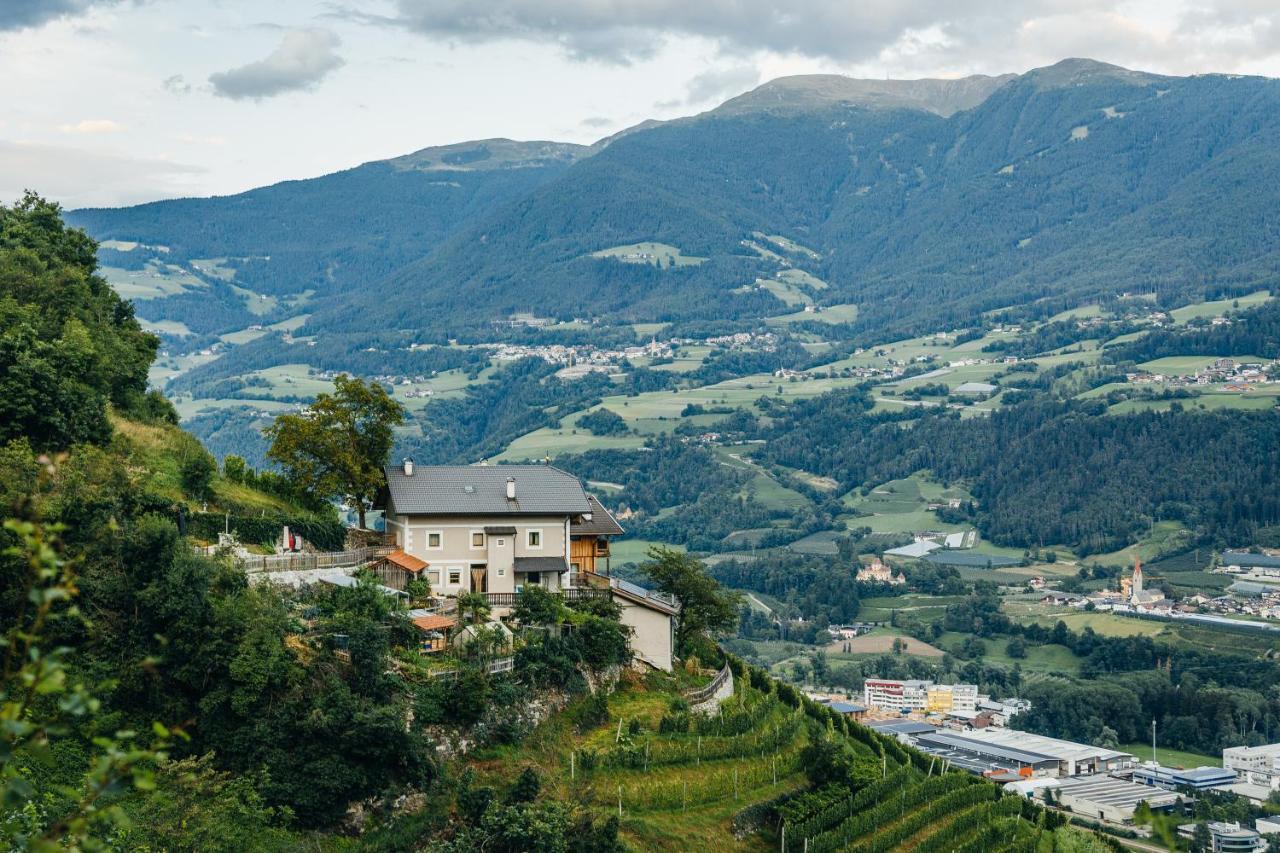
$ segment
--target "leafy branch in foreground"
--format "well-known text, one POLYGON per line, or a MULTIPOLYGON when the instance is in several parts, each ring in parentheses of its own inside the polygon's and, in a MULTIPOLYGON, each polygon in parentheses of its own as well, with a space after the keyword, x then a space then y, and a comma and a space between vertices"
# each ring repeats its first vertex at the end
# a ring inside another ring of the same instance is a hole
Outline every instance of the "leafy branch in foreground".
POLYGON ((166 749, 174 736, 185 737, 155 722, 151 744, 144 746, 137 732, 123 731, 91 739, 97 751, 77 785, 57 788, 62 803, 51 816, 43 813, 48 803, 26 775, 29 762, 52 763, 52 745, 61 738, 78 738, 71 725, 91 723, 101 705, 68 664, 69 648, 48 647, 51 623, 57 619, 81 619, 74 600, 78 592, 73 565, 63 557, 60 540, 62 525, 47 525, 32 520, 7 519, 3 526, 11 543, 2 553, 25 573, 23 606, 14 622, 0 639, 3 669, 0 673, 0 840, 14 849, 51 850, 103 850, 105 834, 128 823, 116 800, 131 787, 144 792, 154 789, 154 768, 167 759, 166 749))

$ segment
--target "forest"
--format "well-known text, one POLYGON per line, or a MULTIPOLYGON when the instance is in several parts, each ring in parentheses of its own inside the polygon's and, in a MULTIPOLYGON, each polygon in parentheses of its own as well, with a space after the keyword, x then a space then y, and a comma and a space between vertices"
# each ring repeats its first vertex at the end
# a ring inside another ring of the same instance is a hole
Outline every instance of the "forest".
POLYGON ((1176 520, 1188 525, 1203 542, 1246 546, 1258 530, 1280 523, 1280 506, 1275 479, 1280 466, 1280 424, 1271 412, 1173 412, 1102 416, 1104 403, 1034 399, 996 411, 990 417, 969 419, 917 410, 911 414, 868 415, 865 391, 838 392, 791 406, 776 419, 763 454, 765 460, 834 478, 847 488, 867 487, 925 469, 944 482, 967 480, 979 505, 974 520, 985 536, 998 543, 1022 548, 1064 543, 1085 554, 1112 551, 1133 541, 1158 520, 1176 520))

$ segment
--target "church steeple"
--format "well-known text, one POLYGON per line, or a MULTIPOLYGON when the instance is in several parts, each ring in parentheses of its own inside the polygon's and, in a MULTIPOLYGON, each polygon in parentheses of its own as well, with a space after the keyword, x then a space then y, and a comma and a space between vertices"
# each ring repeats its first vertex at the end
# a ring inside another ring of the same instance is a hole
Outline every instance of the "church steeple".
POLYGON ((1130 586, 1130 601, 1136 604, 1143 590, 1143 576, 1140 558, 1135 557, 1135 563, 1130 586))

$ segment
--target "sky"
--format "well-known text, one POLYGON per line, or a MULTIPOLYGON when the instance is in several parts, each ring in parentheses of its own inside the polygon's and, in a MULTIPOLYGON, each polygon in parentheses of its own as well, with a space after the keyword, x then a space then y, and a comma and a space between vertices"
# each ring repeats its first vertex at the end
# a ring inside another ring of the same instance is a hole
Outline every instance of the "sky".
POLYGON ((1165 74, 1230 73, 1280 77, 1280 4, 1272 0, 944 0, 269 0, 0 0, 0 203, 11 203, 28 187, 69 207, 123 205, 179 196, 227 194, 284 180, 309 177, 435 145, 494 137, 590 142, 643 120, 695 114, 768 80, 791 74, 834 73, 876 78, 950 77, 1025 71, 1069 57, 1086 57, 1165 74))

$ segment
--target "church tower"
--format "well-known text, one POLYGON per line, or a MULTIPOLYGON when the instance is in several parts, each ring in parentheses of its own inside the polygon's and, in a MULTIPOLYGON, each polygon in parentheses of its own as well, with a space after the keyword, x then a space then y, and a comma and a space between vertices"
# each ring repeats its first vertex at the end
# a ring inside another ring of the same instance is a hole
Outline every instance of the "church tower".
POLYGON ((1140 559, 1135 557, 1135 564, 1130 585, 1130 599, 1131 603, 1137 603, 1143 590, 1143 574, 1140 559))

